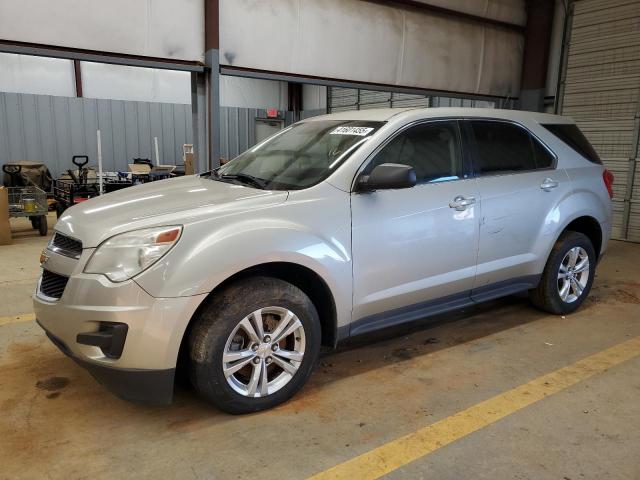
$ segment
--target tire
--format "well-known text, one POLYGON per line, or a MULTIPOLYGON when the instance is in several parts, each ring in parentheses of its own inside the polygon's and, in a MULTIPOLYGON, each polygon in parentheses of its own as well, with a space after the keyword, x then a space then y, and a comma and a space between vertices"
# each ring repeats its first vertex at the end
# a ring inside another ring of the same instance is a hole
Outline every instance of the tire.
POLYGON ((199 394, 222 410, 234 414, 249 413, 271 408, 288 400, 305 384, 316 365, 320 349, 321 337, 320 323, 317 311, 310 299, 298 288, 282 280, 269 277, 254 277, 236 282, 213 296, 198 314, 188 336, 189 360, 189 376, 194 387, 199 394), (263 326, 262 341, 258 341, 261 333, 255 327, 259 323, 263 326), (276 337, 288 333, 280 338, 269 338, 272 331, 276 337), (225 376, 224 369, 234 373, 225 376), (262 381, 265 370, 267 382, 262 381), (242 364, 242 368, 234 372, 235 368, 242 364), (288 360, 301 357, 301 361, 288 360))
POLYGON ((539 284, 535 289, 530 290, 529 295, 532 302, 537 308, 553 314, 560 315, 572 313, 580 307, 588 295, 594 280, 596 264, 596 254, 593 246, 588 237, 581 233, 568 231, 562 234, 555 244, 549 256, 539 284), (576 254, 577 259, 573 260, 571 251, 576 254), (582 263, 586 257, 588 265, 582 263))
POLYGON ((47 219, 46 215, 44 216, 37 217, 39 218, 38 226, 39 234, 42 236, 46 236, 48 231, 47 219))
POLYGON ((38 216, 30 216, 29 218, 33 229, 37 230, 39 229, 40 221, 40 217, 38 216))

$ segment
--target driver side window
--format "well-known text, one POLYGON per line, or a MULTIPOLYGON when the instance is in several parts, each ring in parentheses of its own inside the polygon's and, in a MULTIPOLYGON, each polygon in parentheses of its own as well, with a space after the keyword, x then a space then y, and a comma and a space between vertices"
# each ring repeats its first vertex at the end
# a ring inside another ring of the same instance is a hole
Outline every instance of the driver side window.
POLYGON ((385 163, 392 163, 408 165, 414 168, 417 178, 417 183, 431 183, 461 179, 464 175, 458 126, 457 121, 435 121, 413 126, 398 135, 382 148, 367 167, 365 172, 370 173, 375 166, 385 163))

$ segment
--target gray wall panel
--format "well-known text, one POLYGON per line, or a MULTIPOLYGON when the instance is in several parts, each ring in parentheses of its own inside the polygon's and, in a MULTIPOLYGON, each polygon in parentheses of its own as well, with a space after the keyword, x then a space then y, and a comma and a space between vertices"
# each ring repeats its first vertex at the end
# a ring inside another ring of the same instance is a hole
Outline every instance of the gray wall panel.
MULTIPOLYGON (((69 105, 66 97, 51 97, 53 112, 53 123, 56 146, 56 155, 55 159, 48 158, 39 159, 47 164, 52 171, 52 175, 57 175, 69 168, 72 153, 69 114, 69 105)), ((12 160, 12 158, 3 158, 2 161, 12 160)))
POLYGON ((152 138, 151 129, 150 112, 149 105, 143 102, 136 102, 137 110, 138 131, 139 139, 139 157, 151 159, 151 146, 152 138))
POLYGON ((21 104, 23 127, 25 158, 36 158, 42 156, 38 127, 36 102, 34 96, 25 96, 21 98, 21 104))
POLYGON ((113 134, 113 145, 114 159, 128 158, 126 146, 127 140, 127 134, 125 124, 125 119, 124 106, 126 102, 117 100, 111 102, 111 115, 113 134))
POLYGON ((24 150, 24 141, 23 132, 21 127, 22 123, 22 113, 19 104, 19 94, 14 94, 8 93, 5 98, 5 112, 7 123, 8 154, 12 157, 19 160, 24 158, 26 153, 24 150))
POLYGON ((6 100, 5 96, 0 96, 0 152, 9 152, 8 128, 6 112, 6 100))
POLYGON ((127 158, 133 158, 138 155, 139 149, 138 123, 137 114, 137 106, 136 102, 123 102, 124 114, 125 144, 126 151, 124 156, 127 158))
MULTIPOLYGON (((52 162, 57 163, 57 146, 52 97, 40 95, 36 97, 37 101, 37 117, 38 127, 40 134, 40 146, 42 150, 42 158, 45 158, 52 162)), ((0 151, 2 151, 2 147, 0 144, 0 151)))
MULTIPOLYGON (((86 139, 89 150, 94 150, 97 152, 97 139, 96 130, 100 128, 101 134, 102 155, 103 163, 103 169, 107 171, 122 170, 123 168, 122 164, 117 165, 114 156, 114 143, 112 122, 111 109, 112 100, 97 100, 97 106, 98 120, 97 129, 85 129, 86 139), (92 146, 95 137, 95 147, 92 146)), ((97 154, 93 162, 97 162, 97 154)))
POLYGON ((174 149, 175 139, 175 135, 173 111, 173 105, 163 103, 161 106, 161 134, 158 138, 161 161, 164 157, 163 153, 171 154, 171 158, 175 158, 176 154, 174 149))
POLYGON ((185 142, 180 143, 182 139, 187 139, 186 130, 186 120, 187 118, 191 119, 190 112, 185 110, 182 105, 173 104, 171 122, 173 126, 173 144, 169 147, 173 149, 173 158, 181 158, 183 153, 182 150, 182 146, 185 142))
MULTIPOLYGON (((156 103, 148 105, 148 115, 150 126, 149 151, 148 158, 152 160, 155 164, 156 161, 155 154, 155 147, 154 138, 158 136, 158 146, 159 150, 162 149, 162 116, 161 105, 156 103)), ((161 156, 160 162, 164 162, 161 156)))
MULTIPOLYGON (((17 160, 41 161, 47 165, 55 178, 72 166, 71 159, 73 155, 89 155, 91 166, 98 166, 96 130, 101 130, 103 168, 107 171, 125 171, 134 157, 147 158, 155 162, 153 137, 158 136, 161 163, 166 164, 181 164, 183 143, 193 143, 193 131, 191 105, 169 104, 8 93, 0 92, 0 164, 17 160)), ((256 118, 267 118, 266 110, 231 107, 221 107, 221 157, 231 159, 255 145, 256 118)), ((324 113, 324 110, 301 112, 302 118, 324 113)), ((293 118, 292 112, 285 112, 283 125, 289 125, 293 118)))
MULTIPOLYGON (((94 110, 90 109, 89 113, 85 116, 85 111, 82 100, 71 98, 70 97, 68 105, 68 111, 70 126, 71 147, 72 155, 84 154, 88 154, 87 148, 85 128, 86 122, 91 122, 94 118, 92 114, 94 110)), ((95 101, 90 101, 90 107, 97 108, 95 105, 95 101)), ((95 154, 93 160, 96 161, 95 154)), ((28 159, 32 161, 37 159, 28 159)))
POLYGON ((103 165, 105 170, 125 170, 134 157, 154 159, 153 137, 157 135, 161 161, 166 164, 182 164, 182 144, 192 143, 192 121, 190 105, 90 99, 0 92, 0 164, 18 160, 40 161, 46 164, 55 177, 72 167, 71 155, 89 155, 91 165, 97 166, 97 141, 96 130, 101 130, 103 165))
MULTIPOLYGON (((97 152, 95 158, 91 158, 89 151, 97 151, 97 137, 96 132, 99 127, 99 101, 94 99, 72 99, 72 105, 78 105, 78 108, 81 108, 82 116, 81 120, 83 140, 83 145, 74 146, 74 151, 83 151, 90 156, 90 161, 97 162, 97 152)), ((74 106, 70 110, 73 117, 74 106)), ((108 169, 106 163, 104 166, 105 170, 108 169)), ((104 156, 104 146, 103 144, 103 158, 104 156)), ((75 132, 72 127, 72 132, 75 132)), ((102 133, 103 138, 105 133, 102 133)), ((104 144, 104 137, 102 143, 104 144)))

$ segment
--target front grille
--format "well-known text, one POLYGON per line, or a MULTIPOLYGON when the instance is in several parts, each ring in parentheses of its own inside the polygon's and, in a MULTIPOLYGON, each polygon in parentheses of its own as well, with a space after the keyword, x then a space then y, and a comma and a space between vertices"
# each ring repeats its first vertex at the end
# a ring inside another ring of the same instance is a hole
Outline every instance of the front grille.
POLYGON ((40 286, 40 291, 48 297, 59 299, 63 293, 68 281, 68 277, 56 274, 47 270, 43 270, 42 278, 40 286))
POLYGON ((52 250, 56 251, 61 254, 72 257, 77 258, 81 255, 82 251, 82 242, 73 238, 67 236, 60 233, 56 232, 51 242, 52 250))

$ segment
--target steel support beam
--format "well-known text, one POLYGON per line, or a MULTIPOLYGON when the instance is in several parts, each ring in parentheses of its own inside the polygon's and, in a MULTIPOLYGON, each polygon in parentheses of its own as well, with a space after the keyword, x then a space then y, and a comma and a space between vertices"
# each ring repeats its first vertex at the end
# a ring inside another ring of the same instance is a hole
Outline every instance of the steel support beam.
POLYGON ((80 98, 83 97, 83 85, 82 80, 81 65, 79 60, 73 60, 74 70, 75 89, 76 93, 76 97, 80 98))
POLYGON ((563 29, 563 39, 561 51, 560 67, 557 81, 554 111, 555 114, 562 114, 563 105, 566 81, 566 77, 568 65, 568 59, 573 18, 573 13, 575 4, 572 0, 568 0, 568 3, 565 3, 564 15, 565 14, 563 29))
POLYGON ((199 63, 140 56, 128 55, 59 47, 52 46, 0 40, 0 52, 74 60, 101 63, 160 69, 175 70, 197 72, 203 72, 205 67, 199 63))
MULTIPOLYGON (((431 96, 443 96, 454 98, 471 99, 493 101, 504 99, 506 97, 463 92, 457 92, 441 90, 420 89, 420 88, 362 82, 302 75, 227 66, 220 66, 220 74, 224 75, 271 80, 327 86, 328 87, 338 87, 368 90, 378 90, 388 92, 393 92, 424 95, 431 96)), ((518 97, 509 97, 514 101, 518 97)))
POLYGON ((293 112, 293 121, 296 122, 301 119, 301 112, 303 108, 302 101, 302 83, 296 83, 288 82, 287 86, 288 104, 288 111, 293 112))
POLYGON ((525 33, 520 100, 520 106, 522 110, 539 111, 544 111, 544 102, 551 36, 555 7, 555 0, 527 0, 527 21, 525 33))
POLYGON ((209 170, 207 138, 207 109, 206 86, 206 81, 204 73, 191 72, 191 90, 192 124, 195 163, 194 167, 196 172, 203 172, 209 170))
POLYGON ((209 156, 208 160, 209 168, 217 168, 220 164, 220 83, 219 44, 219 0, 205 0, 205 54, 207 97, 208 150, 209 156))

